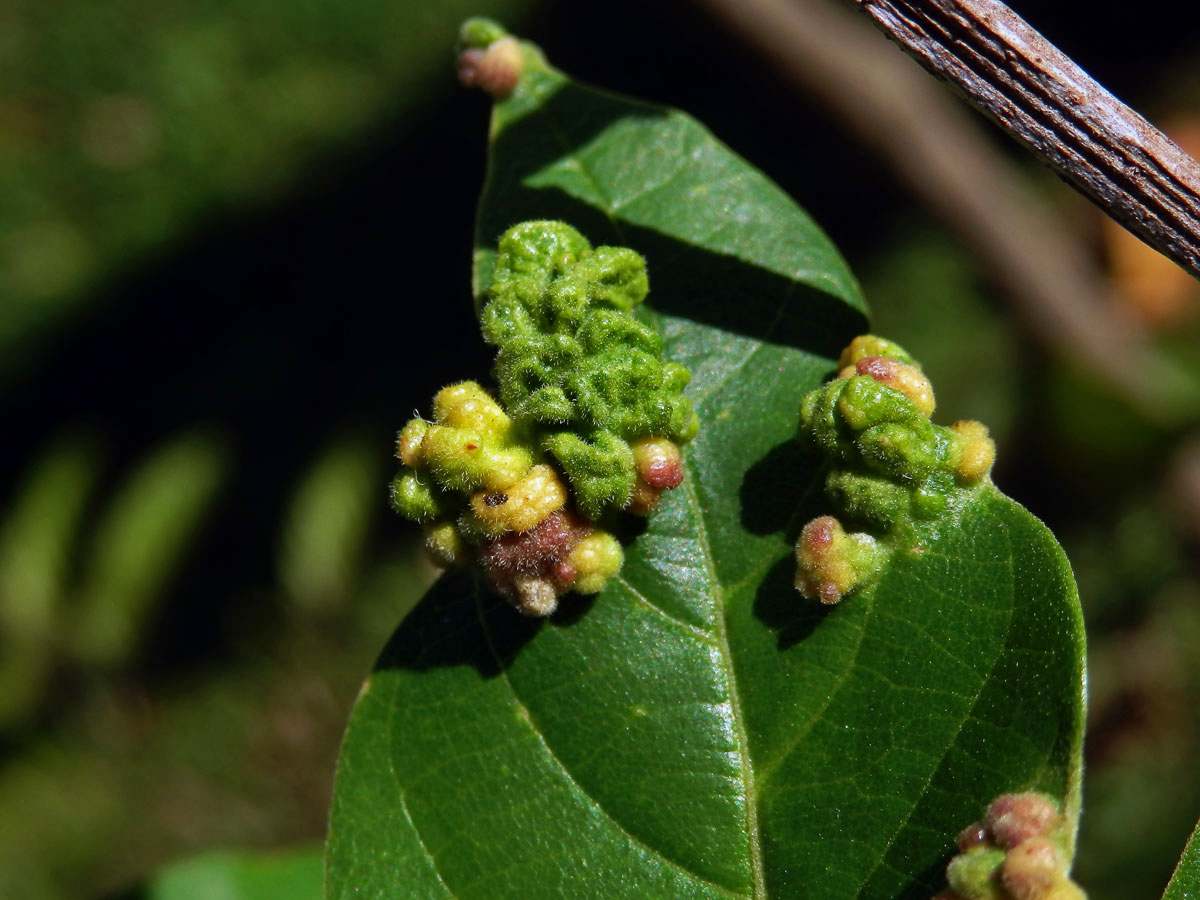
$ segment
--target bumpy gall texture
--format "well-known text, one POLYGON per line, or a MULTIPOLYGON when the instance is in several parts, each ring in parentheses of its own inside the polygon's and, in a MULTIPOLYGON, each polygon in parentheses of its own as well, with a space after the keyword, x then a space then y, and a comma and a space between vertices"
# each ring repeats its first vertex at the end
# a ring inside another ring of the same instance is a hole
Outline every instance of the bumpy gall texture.
MULTIPOLYGON (((658 504, 663 493, 681 484, 684 473, 680 444, 695 435, 699 422, 682 390, 691 376, 683 367, 663 361, 660 336, 631 315, 649 291, 644 260, 630 249, 591 246, 578 231, 560 222, 538 221, 513 226, 500 238, 488 300, 480 315, 485 339, 498 347, 494 373, 498 383, 498 400, 473 381, 451 385, 434 396, 432 421, 413 419, 399 432, 395 451, 402 467, 392 483, 391 504, 402 516, 426 524, 426 542, 431 558, 442 567, 478 561, 496 589, 524 614, 548 615, 563 592, 597 593, 622 566, 621 544, 595 523, 621 510, 647 516, 658 504)), ((494 48, 498 41, 485 21, 463 31, 467 51, 494 48)))
POLYGON ((457 62, 457 69, 460 82, 466 87, 477 87, 497 99, 505 97, 515 89, 525 68, 525 55, 519 41, 505 32, 503 28, 496 23, 486 19, 478 18, 466 21, 460 31, 460 50, 457 62))
POLYGON ((937 895, 933 900, 1086 900, 1086 895, 1069 877, 1069 826, 1053 798, 1035 792, 1001 795, 989 807, 983 820, 968 826, 957 838, 958 853, 947 866, 948 890, 937 895))
POLYGON ((982 423, 965 421, 949 427, 934 425, 929 418, 935 408, 934 389, 913 358, 897 344, 872 335, 857 336, 839 357, 839 377, 809 393, 802 402, 800 440, 824 455, 832 465, 826 480, 826 493, 844 523, 863 530, 848 533, 840 521, 827 516, 810 523, 798 540, 796 587, 806 597, 832 604, 854 590, 870 583, 902 539, 911 542, 924 524, 937 520, 988 478, 996 450, 982 423), (827 547, 818 547, 813 539, 826 531, 837 536, 827 547), (833 531, 817 524, 829 519, 838 527, 833 531))
POLYGON ((879 565, 882 552, 874 538, 864 534, 847 535, 838 520, 831 516, 824 516, 813 520, 806 525, 796 545, 797 571, 795 585, 805 596, 817 599, 826 604, 835 603, 867 573, 872 571, 879 565))
POLYGON ((1061 826, 1061 816, 1057 804, 1043 794, 1031 792, 999 796, 989 807, 985 815, 984 826, 1000 846, 1010 848, 1036 837, 1043 837, 1050 834, 1061 826))

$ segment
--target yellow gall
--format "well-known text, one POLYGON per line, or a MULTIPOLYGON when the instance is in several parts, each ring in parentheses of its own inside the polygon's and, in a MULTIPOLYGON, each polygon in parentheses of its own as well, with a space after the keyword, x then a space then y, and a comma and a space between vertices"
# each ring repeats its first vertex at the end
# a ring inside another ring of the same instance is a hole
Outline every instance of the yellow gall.
POLYGON ((1087 896, 1079 886, 1068 878, 1064 878, 1056 884, 1043 896, 1042 900, 1087 900, 1087 896))
POLYGON ((523 478, 500 490, 485 490, 472 495, 470 503, 472 513, 494 533, 501 533, 505 531, 524 532, 534 528, 552 513, 562 508, 567 501, 567 490, 551 466, 541 464, 531 468, 523 478))
POLYGON ((858 582, 858 575, 852 562, 844 550, 848 539, 839 521, 831 516, 823 516, 809 522, 804 528, 796 544, 795 555, 797 563, 795 587, 804 596, 828 604, 835 604, 858 582))
POLYGON ((853 368, 860 359, 872 356, 883 356, 890 355, 891 348, 895 346, 891 342, 873 335, 861 335, 854 338, 848 346, 843 349, 838 361, 839 375, 843 377, 849 377, 844 373, 847 369, 851 370, 849 374, 854 374, 853 368))
POLYGON ((524 68, 524 57, 518 40, 510 35, 495 41, 485 49, 475 48, 464 50, 459 56, 457 66, 460 82, 466 87, 478 87, 496 99, 506 97, 517 86, 524 68))
POLYGON ((434 467, 435 471, 440 467, 458 468, 467 467, 478 467, 486 455, 483 437, 473 430, 453 428, 439 425, 433 425, 425 429, 421 442, 420 453, 425 462, 434 467))
POLYGON ((683 474, 682 456, 678 445, 666 438, 650 436, 641 438, 632 445, 636 475, 630 498, 625 508, 630 512, 639 515, 648 515, 657 507, 663 491, 677 487, 682 482, 683 474))
POLYGON ((683 478, 683 466, 681 453, 679 447, 669 439, 658 437, 645 437, 634 443, 632 449, 636 468, 641 479, 649 486, 659 490, 671 489, 679 485, 683 478))
POLYGON ((440 523, 426 527, 425 545, 427 553, 434 564, 442 568, 448 568, 466 565, 473 557, 472 550, 463 538, 457 527, 452 523, 440 523))
POLYGON ((421 450, 421 443, 430 424, 420 419, 411 419, 398 435, 396 456, 403 464, 412 468, 420 468, 424 462, 421 450))
POLYGON ((448 386, 434 396, 433 407, 435 420, 439 425, 469 429, 491 438, 502 438, 508 434, 512 424, 511 420, 495 400, 477 382, 467 381, 448 386))
POLYGON ((589 594, 596 593, 603 589, 608 580, 620 570, 623 559, 623 552, 619 542, 609 533, 597 530, 585 536, 576 543, 569 554, 567 562, 575 570, 576 580, 572 586, 578 593, 589 594))
POLYGON ((530 472, 532 457, 528 450, 519 446, 491 452, 488 457, 488 463, 483 478, 483 486, 489 490, 506 490, 524 477, 530 472))
POLYGON ((957 478, 963 483, 974 483, 987 476, 990 472, 994 463, 996 450, 994 442, 989 435, 988 429, 981 422, 970 420, 962 420, 950 426, 959 438, 959 452, 955 472, 957 478))

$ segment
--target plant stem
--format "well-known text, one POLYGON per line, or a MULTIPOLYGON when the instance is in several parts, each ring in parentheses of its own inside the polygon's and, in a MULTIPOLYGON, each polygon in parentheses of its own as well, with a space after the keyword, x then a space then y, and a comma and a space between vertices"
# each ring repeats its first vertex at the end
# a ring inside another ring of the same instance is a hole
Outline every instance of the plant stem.
POLYGON ((1021 171, 997 150, 975 118, 900 54, 889 49, 882 36, 839 0, 698 0, 732 26, 887 164, 907 187, 948 225, 975 253, 1008 296, 1020 318, 1043 345, 1109 382, 1157 421, 1174 422, 1179 416, 1176 397, 1186 393, 1183 377, 1152 348, 1138 323, 1125 311, 1067 220, 1038 199, 1021 171))
POLYGON ((934 75, 959 87, 968 100, 1127 228, 1195 275, 1200 276, 1200 165, 1132 109, 1120 102, 1004 4, 991 0, 851 0, 883 31, 934 75))

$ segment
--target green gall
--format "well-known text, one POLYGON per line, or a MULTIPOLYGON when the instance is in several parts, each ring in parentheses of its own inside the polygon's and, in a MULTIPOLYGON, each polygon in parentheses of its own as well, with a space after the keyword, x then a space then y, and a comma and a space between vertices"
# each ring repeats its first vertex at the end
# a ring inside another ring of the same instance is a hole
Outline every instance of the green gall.
POLYGON ((847 521, 875 530, 887 530, 909 514, 911 493, 907 488, 884 477, 846 469, 834 469, 827 475, 825 483, 826 495, 847 521))
POLYGON ((933 427, 926 419, 905 422, 890 422, 873 426, 863 431, 857 442, 861 457, 866 467, 892 480, 914 485, 925 482, 945 455, 943 449, 946 442, 939 439, 933 427))
POLYGON ((425 546, 430 559, 436 565, 443 568, 449 568, 465 565, 473 559, 471 548, 454 523, 444 522, 427 527, 425 546))
POLYGON ((552 279, 566 272, 573 263, 591 254, 591 245, 580 232, 563 222, 544 220, 523 222, 510 228, 499 238, 493 274, 492 298, 510 293, 514 282, 531 279, 543 288, 548 287, 552 279))
POLYGON ((476 17, 467 20, 460 26, 459 35, 460 47, 464 49, 486 49, 489 45, 502 38, 507 37, 508 33, 504 27, 493 20, 481 17, 476 17))
MULTIPOLYGON (((822 454, 832 467, 826 481, 826 494, 840 516, 869 530, 882 560, 893 554, 899 545, 917 547, 936 534, 932 524, 963 506, 960 500, 988 480, 996 449, 982 424, 964 421, 945 428, 929 421, 936 404, 932 385, 912 357, 897 344, 872 335, 856 337, 840 356, 838 377, 808 393, 801 402, 799 439, 805 446, 822 454)), ((802 552, 803 534, 797 546, 797 587, 807 596, 815 596, 811 573, 802 570, 817 565, 802 552)), ((844 590, 838 586, 849 579, 829 577, 824 591, 837 598, 865 583, 861 578, 844 590)))
POLYGON ((934 519, 946 512, 950 505, 950 497, 942 484, 926 483, 911 492, 910 503, 913 515, 920 519, 929 520, 934 519))
POLYGON ((626 442, 610 432, 598 432, 592 441, 585 440, 573 432, 564 431, 548 435, 543 442, 543 447, 558 463, 574 488, 577 508, 589 519, 596 520, 609 508, 623 508, 629 501, 636 475, 632 449, 626 442))
POLYGON ((446 499, 428 478, 413 470, 407 470, 397 475, 392 481, 389 498, 392 508, 402 516, 416 522, 427 522, 443 514, 447 507, 446 499))
POLYGON ((628 248, 592 247, 578 231, 560 222, 533 221, 511 227, 500 239, 489 297, 481 315, 485 339, 499 347, 494 372, 504 406, 517 421, 528 426, 563 426, 587 438, 590 432, 611 432, 626 443, 651 433, 682 442, 692 436, 698 423, 690 402, 681 394, 690 376, 685 368, 662 360, 662 339, 653 329, 628 314, 647 296, 648 284, 644 259, 628 248))
POLYGON ((595 249, 590 257, 584 257, 568 272, 571 279, 586 288, 588 298, 597 305, 608 305, 621 312, 629 312, 644 301, 649 291, 649 286, 645 263, 641 256, 629 248, 602 246, 595 249))
POLYGON ((979 847, 953 857, 947 868, 947 880, 952 891, 966 900, 1008 900, 999 881, 999 872, 1005 858, 1004 850, 979 847))
POLYGON ((860 431, 883 423, 906 423, 921 420, 924 416, 912 401, 901 392, 877 381, 870 376, 857 374, 837 383, 840 387, 836 412, 847 427, 855 431, 860 431))
POLYGON ((936 402, 931 384, 918 367, 883 356, 869 356, 858 359, 854 366, 845 368, 839 373, 839 377, 868 376, 878 383, 904 394, 925 417, 931 416, 936 406, 936 402))
POLYGON ((500 490, 515 482, 527 472, 532 461, 531 451, 519 446, 505 446, 490 442, 482 433, 473 430, 434 425, 427 430, 421 445, 426 465, 441 485, 450 490, 469 492, 482 488, 500 490))

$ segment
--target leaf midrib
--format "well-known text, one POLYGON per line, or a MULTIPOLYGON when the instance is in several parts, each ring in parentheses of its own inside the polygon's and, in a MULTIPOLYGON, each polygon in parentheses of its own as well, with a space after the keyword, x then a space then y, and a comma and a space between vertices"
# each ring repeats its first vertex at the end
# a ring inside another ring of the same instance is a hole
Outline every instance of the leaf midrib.
POLYGON ((723 587, 719 579, 709 539, 707 525, 696 490, 692 466, 687 466, 683 486, 696 523, 698 545, 711 587, 716 613, 714 618, 716 643, 727 675, 731 715, 739 748, 738 756, 746 807, 746 829, 750 848, 753 896, 757 900, 766 900, 767 895, 755 780, 749 752, 749 741, 728 634, 725 613, 725 597, 723 587))
POLYGON ((708 886, 726 896, 740 899, 747 895, 705 877, 666 855, 630 831, 595 797, 579 782, 566 764, 552 748, 528 705, 524 701, 509 676, 503 660, 495 648, 491 632, 484 617, 482 595, 477 582, 474 588, 474 601, 477 618, 489 652, 497 666, 500 675, 522 714, 522 718, 539 741, 545 753, 567 780, 572 789, 617 829, 636 845, 668 867, 685 874, 695 881, 708 886))

